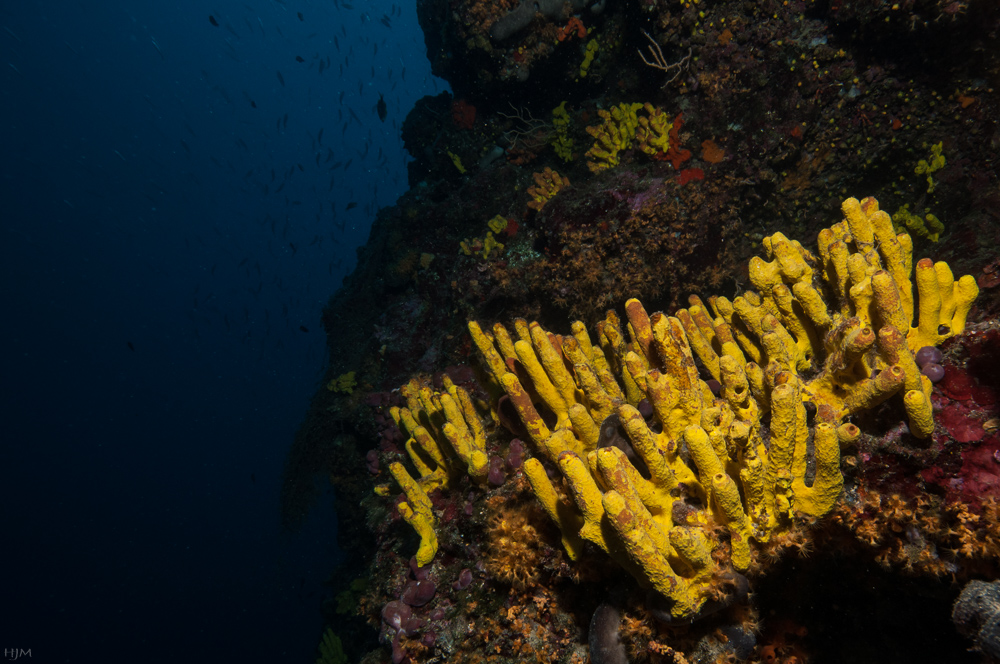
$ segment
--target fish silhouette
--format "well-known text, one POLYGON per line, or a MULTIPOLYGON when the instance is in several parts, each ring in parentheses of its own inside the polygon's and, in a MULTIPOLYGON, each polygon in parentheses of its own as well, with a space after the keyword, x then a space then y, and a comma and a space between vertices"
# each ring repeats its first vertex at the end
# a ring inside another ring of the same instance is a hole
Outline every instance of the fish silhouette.
POLYGON ((387 114, 387 107, 382 94, 380 92, 380 97, 377 103, 376 109, 378 116, 383 123, 386 120, 387 114))

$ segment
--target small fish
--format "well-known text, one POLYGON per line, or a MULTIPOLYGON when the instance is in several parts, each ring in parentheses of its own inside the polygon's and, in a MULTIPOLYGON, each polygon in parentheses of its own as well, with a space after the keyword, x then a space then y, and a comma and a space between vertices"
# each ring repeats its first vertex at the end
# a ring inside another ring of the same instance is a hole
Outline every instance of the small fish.
POLYGON ((357 207, 359 203, 351 201, 353 202, 349 202, 346 206, 345 211, 348 211, 357 207))
POLYGON ((278 80, 282 87, 285 87, 285 81, 280 71, 276 71, 276 75, 278 80))
POLYGON ((308 328, 303 325, 300 325, 299 328, 300 331, 304 333, 308 333, 309 332, 308 328))
POLYGON ((297 16, 300 21, 304 21, 304 18, 302 13, 301 12, 297 12, 297 16))
POLYGON ((305 61, 305 60, 302 56, 298 55, 295 58, 296 61, 300 63, 306 62, 305 61))
POLYGON ((320 145, 322 145, 323 128, 320 128, 320 129, 317 136, 317 140, 320 145))
POLYGON ((132 342, 131 341, 127 341, 127 346, 131 351, 135 352, 135 348, 132 342))
POLYGON ((214 17, 215 16, 209 15, 209 20, 212 26, 217 27, 221 26, 220 25, 214 17))

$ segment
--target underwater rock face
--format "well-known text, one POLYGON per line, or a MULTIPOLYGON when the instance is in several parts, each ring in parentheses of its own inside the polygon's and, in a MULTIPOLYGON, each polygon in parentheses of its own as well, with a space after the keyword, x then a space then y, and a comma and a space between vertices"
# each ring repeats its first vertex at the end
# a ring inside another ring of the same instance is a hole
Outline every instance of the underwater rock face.
POLYGON ((952 614, 952 619, 961 634, 974 638, 975 647, 992 658, 1000 658, 1000 581, 986 582, 974 580, 969 582, 962 591, 955 603, 952 614))

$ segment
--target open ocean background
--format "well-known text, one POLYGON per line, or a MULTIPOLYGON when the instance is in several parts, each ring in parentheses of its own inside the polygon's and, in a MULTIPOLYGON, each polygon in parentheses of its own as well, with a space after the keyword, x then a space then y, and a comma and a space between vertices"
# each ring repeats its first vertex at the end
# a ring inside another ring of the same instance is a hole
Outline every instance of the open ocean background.
POLYGON ((38 662, 312 661, 320 639, 323 581, 338 561, 332 493, 297 534, 280 532, 279 493, 284 458, 327 362, 320 310, 352 268, 378 208, 391 205, 406 188, 406 160, 398 130, 416 99, 448 88, 432 76, 412 3, 255 1, 183 2, 5 2, 0 9, 0 281, 3 288, 0 379, 2 588, 0 648, 27 652, 38 662), (380 92, 388 107, 384 123, 375 114, 380 92))

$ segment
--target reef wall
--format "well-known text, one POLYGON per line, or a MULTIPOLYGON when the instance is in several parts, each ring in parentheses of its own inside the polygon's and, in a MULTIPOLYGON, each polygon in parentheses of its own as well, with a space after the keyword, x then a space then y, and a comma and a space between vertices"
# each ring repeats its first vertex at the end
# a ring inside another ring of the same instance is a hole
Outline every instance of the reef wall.
POLYGON ((991 2, 618 2, 546 5, 527 18, 517 2, 420 2, 430 59, 457 93, 422 99, 404 123, 412 187, 394 207, 380 211, 358 265, 324 312, 332 364, 289 458, 282 509, 290 526, 308 509, 317 471, 333 481, 349 563, 332 574, 328 624, 360 636, 345 646, 352 661, 685 661, 910 661, 930 653, 960 662, 968 645, 948 618, 965 580, 997 578, 1000 435, 997 430, 1000 197, 994 159, 999 143, 996 40, 1000 10, 991 2), (882 631, 828 609, 833 603, 866 617, 891 615, 882 631), (834 627, 860 634, 849 653, 834 627))

